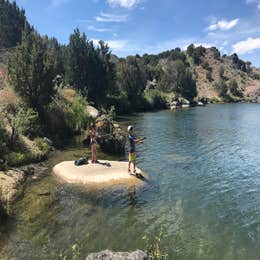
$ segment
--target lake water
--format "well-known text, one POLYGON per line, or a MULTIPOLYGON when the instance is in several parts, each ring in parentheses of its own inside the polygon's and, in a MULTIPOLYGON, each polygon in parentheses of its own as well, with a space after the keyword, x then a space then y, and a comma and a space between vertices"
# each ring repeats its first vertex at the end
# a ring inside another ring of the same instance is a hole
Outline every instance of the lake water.
MULTIPOLYGON (((156 237, 160 236, 160 253, 167 255, 166 259, 260 259, 260 104, 227 104, 193 108, 188 110, 168 111, 141 114, 137 116, 125 118, 123 124, 133 123, 138 135, 147 137, 143 145, 138 146, 138 165, 149 174, 150 179, 143 188, 114 187, 95 191, 84 188, 60 184, 47 170, 43 178, 33 181, 27 188, 25 197, 15 205, 15 215, 5 223, 5 228, 2 232, 0 242, 0 258, 7 259, 60 259, 65 258, 84 259, 88 253, 108 249, 123 251, 147 248, 147 244, 155 243, 156 237), (39 196, 40 192, 51 191, 51 196, 39 196)), ((62 152, 58 152, 48 163, 50 167, 60 160, 77 158, 85 151, 82 147, 75 145, 62 152)), ((103 154, 107 160, 112 158, 103 154)))

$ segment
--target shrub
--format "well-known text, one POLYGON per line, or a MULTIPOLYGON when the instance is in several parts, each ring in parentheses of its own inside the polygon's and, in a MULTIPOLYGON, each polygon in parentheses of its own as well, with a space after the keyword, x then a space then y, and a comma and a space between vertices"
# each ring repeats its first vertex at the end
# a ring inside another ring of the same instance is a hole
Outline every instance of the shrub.
POLYGON ((118 115, 127 114, 133 112, 134 107, 131 107, 129 100, 126 93, 122 91, 119 95, 115 96, 117 95, 107 97, 107 100, 109 104, 115 108, 115 113, 118 115))
POLYGON ((240 90, 242 89, 239 89, 237 82, 235 79, 232 79, 229 83, 229 87, 230 91, 232 94, 233 95, 238 97, 242 97, 243 95, 242 91, 240 90))
POLYGON ((144 95, 144 99, 146 104, 146 109, 163 109, 167 108, 167 103, 166 98, 164 94, 158 90, 148 90, 150 91, 146 91, 144 95))
POLYGON ((213 97, 209 98, 209 103, 218 103, 221 101, 216 97, 213 97))
POLYGON ((224 78, 224 74, 225 70, 223 66, 220 66, 219 71, 219 76, 220 78, 224 78))
POLYGON ((214 87, 218 92, 221 97, 223 97, 227 95, 228 88, 224 80, 219 80, 218 82, 214 83, 214 87))
POLYGON ((47 153, 50 151, 50 145, 42 138, 36 138, 34 141, 36 145, 42 153, 46 154, 47 153))
POLYGON ((213 80, 212 76, 212 72, 211 71, 207 71, 206 74, 206 76, 207 80, 211 82, 213 80))
POLYGON ((5 107, 4 112, 8 120, 11 127, 11 130, 10 145, 13 146, 17 140, 20 134, 25 134, 30 136, 37 128, 38 124, 38 113, 36 112, 31 108, 26 107, 24 104, 9 104, 9 105, 5 107))
POLYGON ((40 161, 41 157, 41 156, 28 151, 21 151, 19 152, 13 152, 7 153, 9 154, 5 157, 6 163, 7 161, 8 166, 19 166, 34 162, 36 162, 40 161))
POLYGON ((204 68, 206 70, 210 71, 213 69, 208 65, 210 64, 206 61, 205 61, 201 64, 202 68, 204 68))
POLYGON ((67 103, 66 108, 66 122, 69 127, 73 131, 79 131, 86 126, 87 123, 89 119, 89 117, 86 110, 87 103, 84 97, 80 95, 77 95, 73 100, 72 102, 67 103))

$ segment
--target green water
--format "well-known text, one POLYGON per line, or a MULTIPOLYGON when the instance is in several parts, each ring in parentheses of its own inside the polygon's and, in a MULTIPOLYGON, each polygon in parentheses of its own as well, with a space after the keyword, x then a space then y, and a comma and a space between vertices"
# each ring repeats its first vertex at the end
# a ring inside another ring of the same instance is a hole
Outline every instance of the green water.
MULTIPOLYGON (((47 163, 49 168, 40 179, 32 181, 26 190, 25 197, 14 206, 14 217, 5 222, 5 228, 0 240, 0 259, 55 259, 66 256, 71 259, 73 255, 78 259, 84 259, 87 253, 107 249, 126 251, 147 248, 147 239, 152 239, 162 231, 160 243, 161 252, 168 255, 167 259, 260 259, 260 109, 260 105, 252 104, 229 104, 227 105, 210 105, 204 108, 195 108, 179 111, 165 111, 141 114, 137 116, 128 118, 122 124, 127 125, 129 120, 135 126, 138 134, 147 138, 144 144, 138 147, 138 165, 150 175, 150 181, 141 188, 113 187, 94 191, 86 188, 62 184, 51 175, 51 167, 59 161, 77 158, 87 151, 78 144, 72 145, 64 151, 56 153, 47 163), (50 196, 39 196, 39 193, 50 191, 50 196)), ((100 154, 104 159, 121 159, 116 157, 100 154)))

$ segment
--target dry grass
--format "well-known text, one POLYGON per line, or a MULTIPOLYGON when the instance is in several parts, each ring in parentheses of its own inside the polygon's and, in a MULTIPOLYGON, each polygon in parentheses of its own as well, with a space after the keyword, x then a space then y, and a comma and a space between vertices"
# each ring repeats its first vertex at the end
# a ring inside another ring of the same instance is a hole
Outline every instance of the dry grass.
POLYGON ((1 90, 0 91, 0 104, 14 104, 18 102, 18 98, 14 92, 11 88, 5 88, 1 90))
POLYGON ((72 102, 77 94, 75 90, 70 88, 65 88, 67 89, 62 89, 60 93, 62 97, 70 102, 72 102))

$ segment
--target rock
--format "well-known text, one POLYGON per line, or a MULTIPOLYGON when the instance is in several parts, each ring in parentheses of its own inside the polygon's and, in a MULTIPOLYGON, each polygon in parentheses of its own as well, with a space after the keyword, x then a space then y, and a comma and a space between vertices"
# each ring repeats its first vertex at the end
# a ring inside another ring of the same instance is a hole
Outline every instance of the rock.
POLYGON ((44 137, 43 140, 45 142, 51 146, 53 146, 53 141, 46 137, 44 137))
POLYGON ((93 118, 95 119, 99 116, 99 112, 95 107, 91 106, 88 105, 86 109, 87 113, 93 118))
POLYGON ((202 97, 198 99, 198 103, 202 103, 203 105, 208 104, 208 99, 206 97, 202 97))
POLYGON ((205 106, 205 104, 200 101, 196 104, 199 106, 205 106))
POLYGON ((180 108, 186 108, 191 106, 190 101, 187 100, 187 99, 176 97, 175 96, 173 97, 172 98, 170 105, 171 110, 177 109, 180 108))
POLYGON ((27 178, 27 174, 22 170, 14 169, 4 172, 0 171, 0 203, 2 206, 2 208, 5 208, 7 212, 8 211, 9 205, 13 202, 23 193, 24 187, 25 182, 27 178))
POLYGON ((148 260, 148 256, 146 252, 139 250, 137 250, 133 252, 113 252, 109 250, 105 250, 97 253, 93 253, 89 254, 86 258, 86 260, 148 260))
POLYGON ((58 164, 53 168, 53 173, 57 176, 64 181, 68 183, 88 185, 99 185, 100 187, 110 185, 118 184, 139 185, 143 185, 145 180, 148 178, 146 174, 141 171, 141 169, 136 169, 137 173, 142 174, 143 178, 141 176, 138 178, 129 174, 128 171, 128 162, 116 161, 105 161, 99 160, 99 163, 92 164, 89 160, 89 163, 84 165, 79 166, 75 166, 73 161, 65 161, 58 164))
POLYGON ((146 91, 157 89, 158 85, 157 81, 156 80, 156 79, 151 80, 153 81, 147 80, 147 81, 146 85, 145 90, 146 91))
POLYGON ((103 117, 99 117, 96 121, 97 141, 101 149, 105 152, 116 154, 124 154, 125 152, 126 137, 124 132, 118 127, 115 127, 114 124, 111 119, 110 119, 105 116, 101 116, 103 117))

